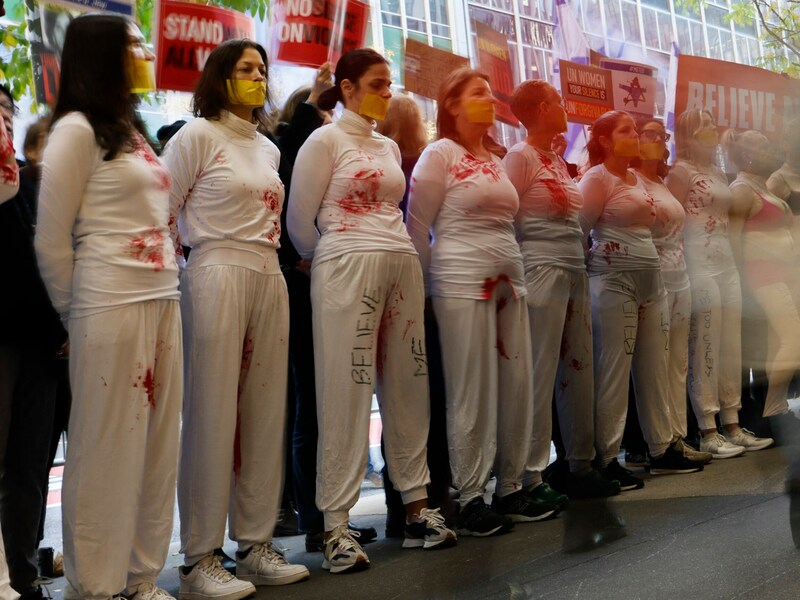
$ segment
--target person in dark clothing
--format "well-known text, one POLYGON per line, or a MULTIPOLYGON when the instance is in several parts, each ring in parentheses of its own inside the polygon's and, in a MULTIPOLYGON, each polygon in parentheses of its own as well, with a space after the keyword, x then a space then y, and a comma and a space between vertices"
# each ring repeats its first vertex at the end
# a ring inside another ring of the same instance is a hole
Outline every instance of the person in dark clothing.
MULTIPOLYGON (((298 514, 299 530, 306 533, 306 550, 310 552, 322 551, 324 544, 324 529, 323 518, 315 503, 318 429, 317 424, 315 376, 310 291, 310 263, 301 258, 288 235, 286 219, 293 166, 300 148, 312 132, 326 123, 327 114, 319 110, 316 104, 320 94, 332 85, 330 63, 325 63, 318 70, 313 84, 304 99, 305 90, 300 90, 293 94, 280 116, 280 121, 270 138, 281 151, 279 175, 285 187, 285 199, 281 217, 281 233, 278 254, 289 296, 290 312, 289 344, 290 392, 294 388, 294 397, 289 397, 290 408, 288 421, 292 434, 292 482, 298 514), (294 111, 286 110, 293 105, 294 111)), ((351 524, 349 529, 360 532, 360 543, 372 541, 378 536, 374 528, 358 528, 351 524)))
MULTIPOLYGON (((0 466, 0 518, 7 555, 11 585, 26 600, 43 598, 42 591, 35 583, 38 576, 36 558, 40 527, 46 496, 59 367, 58 359, 66 354, 68 347, 66 331, 51 303, 39 274, 33 244, 35 225, 35 177, 26 177, 26 182, 15 197, 0 205, 0 252, 7 257, 6 274, 13 287, 0 296, 0 314, 3 320, 0 326, 0 405, 9 418, 2 426, 6 435, 0 435, 0 466)), ((13 120, 13 100, 7 88, 0 86, 0 105, 5 121, 13 120), (12 110, 5 109, 10 102, 12 110)))

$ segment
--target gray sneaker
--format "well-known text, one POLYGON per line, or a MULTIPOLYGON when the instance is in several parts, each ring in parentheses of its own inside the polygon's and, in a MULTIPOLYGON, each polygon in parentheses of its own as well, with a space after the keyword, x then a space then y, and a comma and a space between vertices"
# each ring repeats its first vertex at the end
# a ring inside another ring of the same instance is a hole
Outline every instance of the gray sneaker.
POLYGON ((725 432, 725 439, 729 442, 736 445, 744 447, 748 451, 756 451, 768 448, 774 444, 773 438, 761 438, 757 437, 749 430, 741 427, 733 432, 725 432))

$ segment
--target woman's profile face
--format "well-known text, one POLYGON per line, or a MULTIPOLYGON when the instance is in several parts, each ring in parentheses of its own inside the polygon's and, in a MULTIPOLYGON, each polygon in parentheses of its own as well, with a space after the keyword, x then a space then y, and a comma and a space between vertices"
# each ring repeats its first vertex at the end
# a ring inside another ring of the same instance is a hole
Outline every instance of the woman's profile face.
POLYGON ((392 84, 390 67, 385 63, 372 64, 347 90, 343 90, 345 107, 355 112, 359 112, 362 102, 367 94, 374 94, 388 101, 392 96, 391 87, 392 84))
POLYGON ((155 59, 155 56, 145 43, 145 39, 139 27, 135 23, 131 22, 128 25, 129 45, 128 45, 131 58, 137 60, 144 60, 152 63, 155 59))

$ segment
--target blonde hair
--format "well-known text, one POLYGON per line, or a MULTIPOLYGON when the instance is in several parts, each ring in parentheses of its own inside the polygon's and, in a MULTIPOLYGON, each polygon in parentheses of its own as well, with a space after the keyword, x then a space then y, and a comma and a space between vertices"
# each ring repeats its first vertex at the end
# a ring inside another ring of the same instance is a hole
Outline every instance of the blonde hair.
POLYGON ((398 145, 402 156, 407 157, 419 156, 427 143, 427 137, 421 112, 418 105, 409 95, 399 95, 391 98, 385 118, 379 122, 376 128, 378 132, 395 141, 398 145))
POLYGON ((691 141, 696 133, 702 125, 703 115, 707 115, 714 124, 713 116, 708 110, 702 109, 691 109, 680 114, 675 125, 675 136, 676 154, 677 158, 690 160, 690 153, 691 141))
POLYGON ((732 161, 739 171, 747 171, 750 167, 751 159, 750 150, 758 147, 760 142, 767 138, 760 131, 750 130, 739 132, 733 129, 728 129, 722 135, 720 141, 726 152, 729 159, 732 161))

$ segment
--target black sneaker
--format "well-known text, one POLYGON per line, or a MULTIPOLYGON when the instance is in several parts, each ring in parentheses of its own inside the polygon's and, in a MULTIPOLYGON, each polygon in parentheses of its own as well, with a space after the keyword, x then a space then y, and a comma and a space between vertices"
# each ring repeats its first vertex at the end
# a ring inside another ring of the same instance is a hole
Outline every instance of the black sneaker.
POLYGON ((279 517, 274 529, 273 536, 276 537, 285 537, 300 535, 297 512, 293 508, 279 509, 279 517))
MULTIPOLYGON (((319 531, 315 532, 307 532, 305 538, 305 544, 306 552, 323 552, 325 547, 324 531, 319 531)), ((372 542, 377 538, 377 532, 375 528, 371 527, 366 527, 362 528, 356 526, 352 523, 348 523, 347 528, 351 531, 359 533, 358 544, 363 545, 372 542)))
POLYGON ((703 463, 699 461, 694 461, 688 458, 672 444, 667 449, 661 457, 651 457, 650 464, 650 472, 652 475, 673 474, 682 474, 695 472, 703 470, 703 463))
POLYGON ((580 499, 599 498, 617 495, 621 492, 619 481, 606 479, 596 469, 592 469, 585 473, 570 473, 567 482, 567 487, 566 492, 569 498, 577 500, 580 499))
POLYGON ((615 457, 610 464, 600 471, 601 475, 606 479, 611 481, 615 480, 619 483, 621 491, 628 491, 643 488, 645 484, 641 479, 633 475, 631 471, 621 466, 615 457))
POLYGON ((493 494, 492 509, 497 513, 503 515, 509 518, 514 522, 533 522, 547 519, 556 516, 560 510, 558 505, 544 502, 530 497, 525 491, 521 490, 501 498, 493 494))
POLYGON ((570 473, 568 460, 561 458, 557 458, 554 462, 547 466, 542 473, 542 480, 555 490, 562 493, 566 493, 567 483, 570 473))
POLYGON ((647 467, 649 464, 649 457, 647 453, 633 452, 625 451, 625 461, 626 467, 632 467, 636 468, 647 467))
POLYGON ((515 526, 511 519, 495 512, 486 505, 482 498, 478 496, 462 508, 457 523, 457 534, 465 536, 471 536, 484 537, 501 534, 509 531, 515 526))
POLYGON ((19 594, 19 600, 45 600, 45 597, 40 586, 37 586, 19 594))

